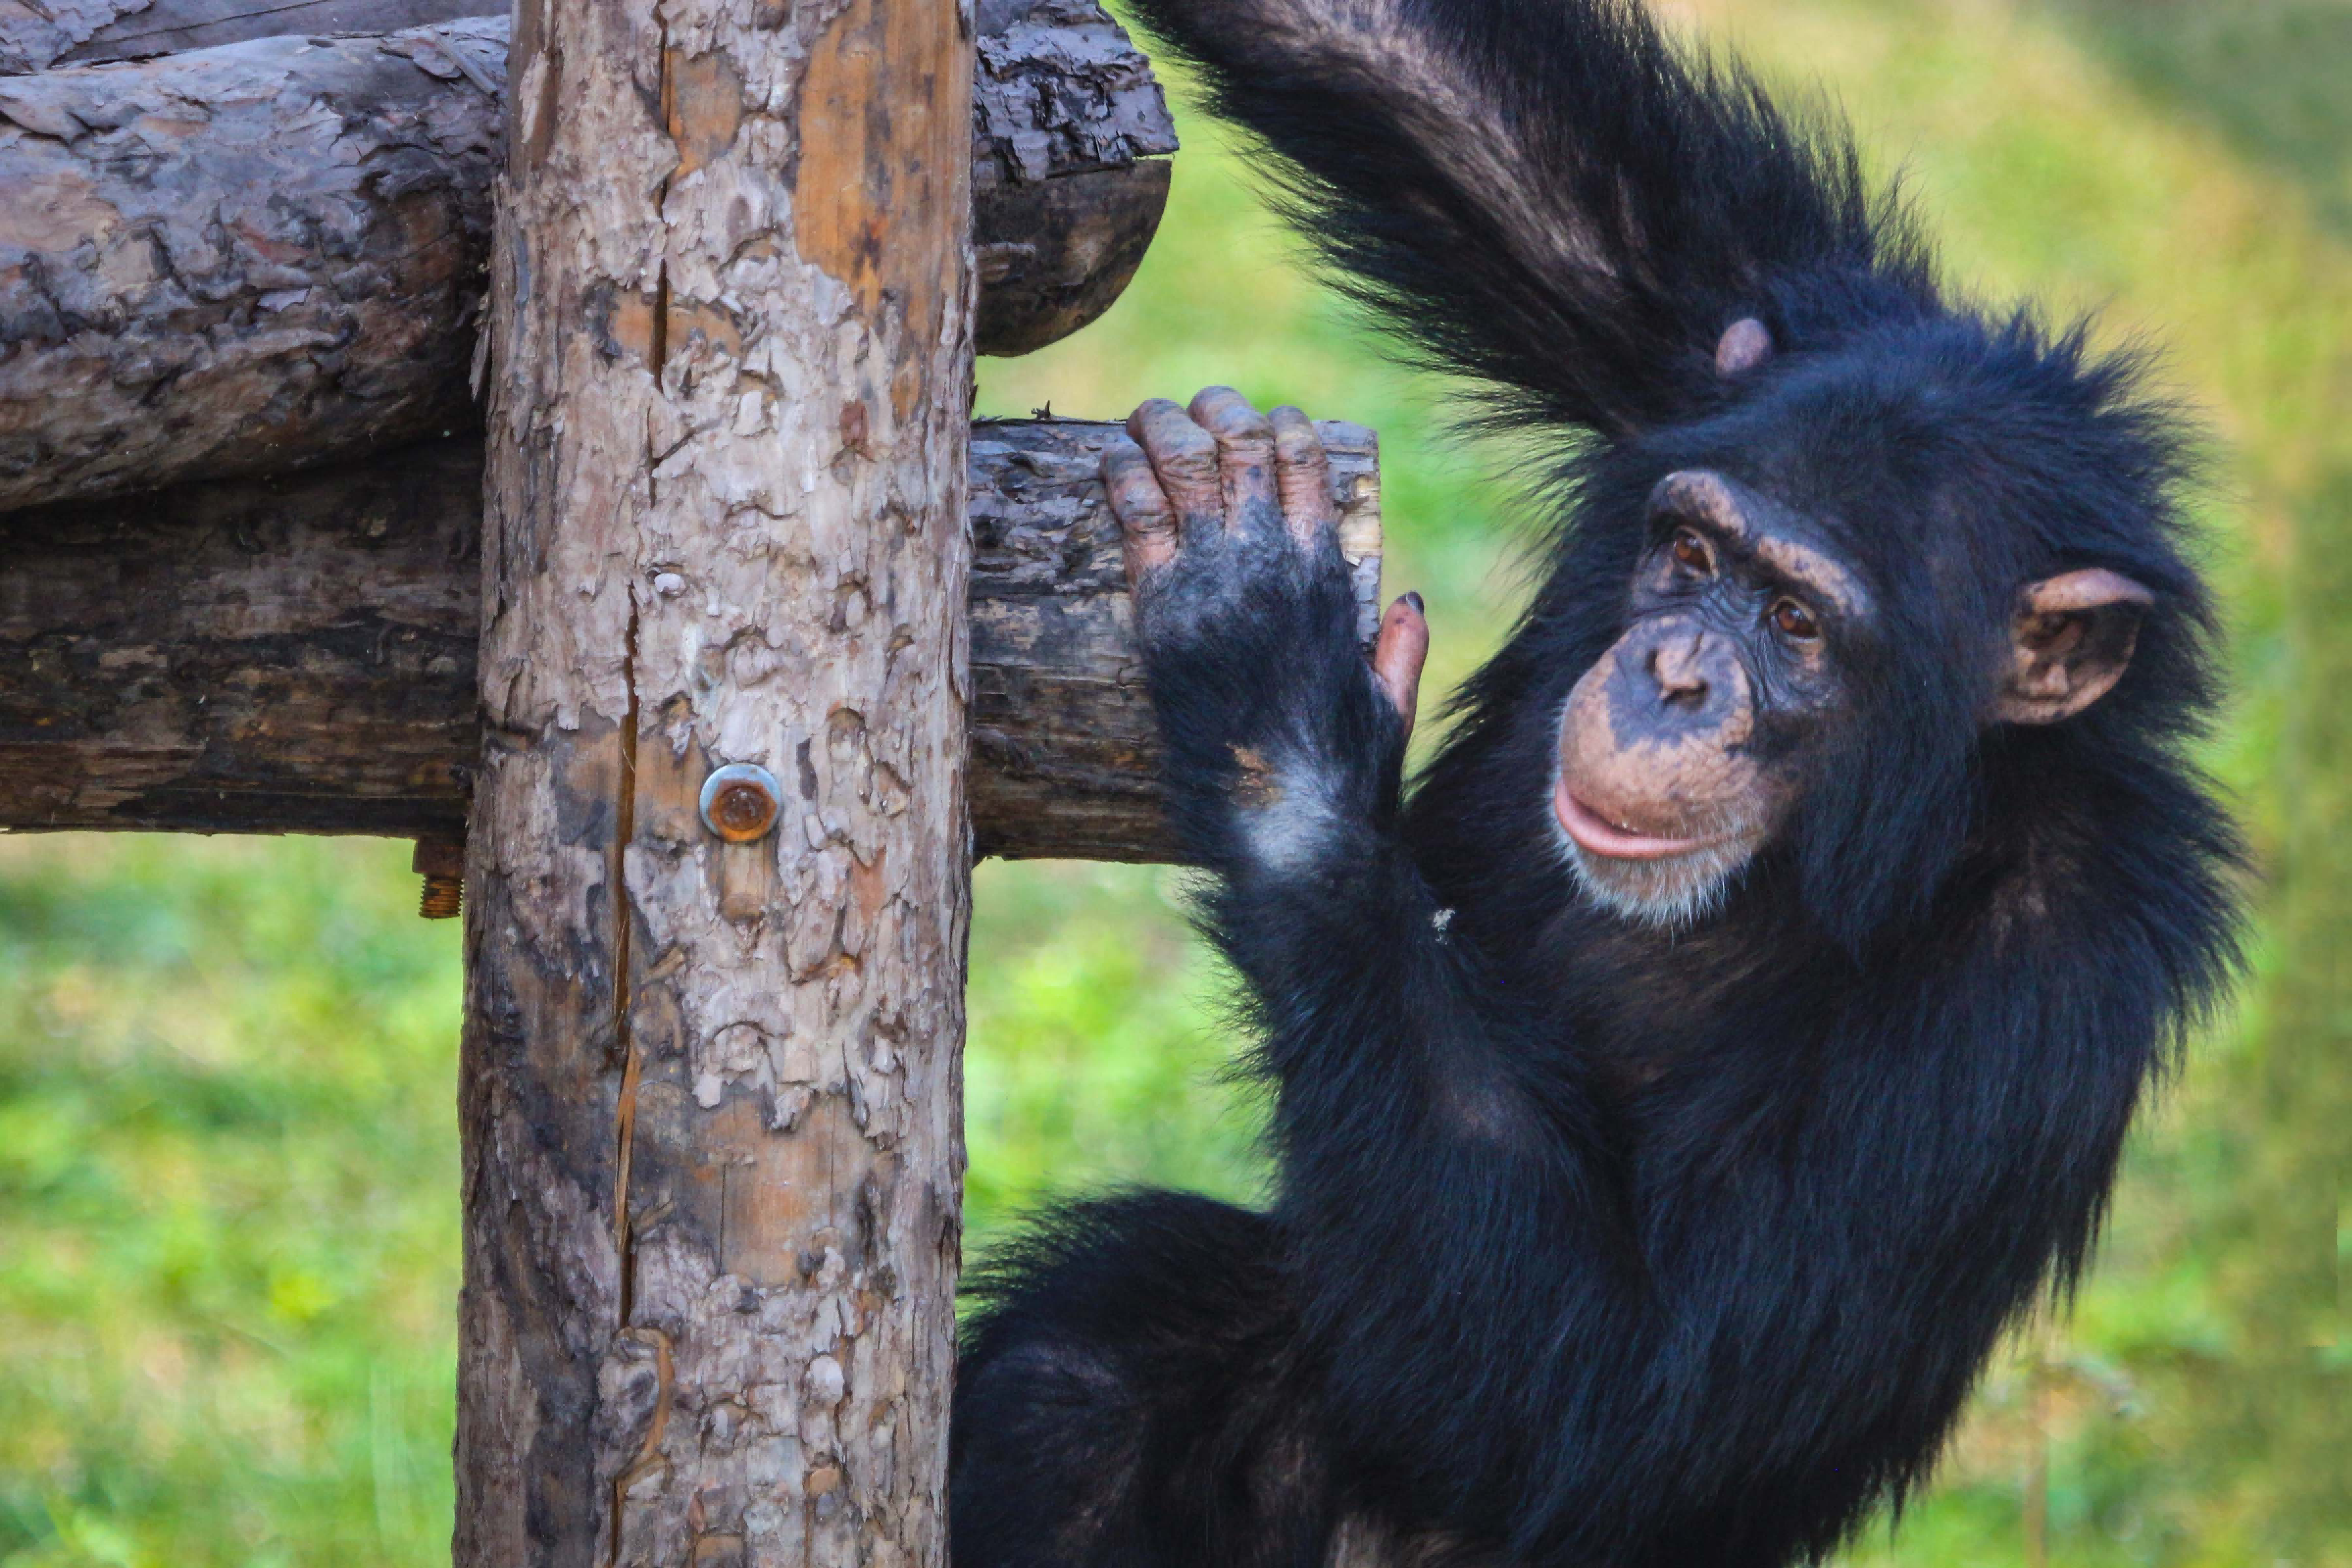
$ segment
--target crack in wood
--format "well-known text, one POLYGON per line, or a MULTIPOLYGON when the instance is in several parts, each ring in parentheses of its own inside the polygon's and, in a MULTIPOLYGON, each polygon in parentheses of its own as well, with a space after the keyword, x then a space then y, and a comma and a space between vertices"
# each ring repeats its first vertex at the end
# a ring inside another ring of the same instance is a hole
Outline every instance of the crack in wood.
POLYGON ((614 990, 613 1039, 624 1068, 615 1116, 617 1143, 614 1219, 615 1247, 621 1261, 620 1322, 628 1324, 635 1295, 634 1244, 629 1209, 637 1098, 644 1063, 631 1018, 632 963, 635 911, 627 883, 626 856, 635 836, 635 797, 640 701, 635 674, 639 625, 633 582, 624 668, 627 704, 620 737, 621 760, 615 810, 616 821, 610 874, 614 915, 614 990))

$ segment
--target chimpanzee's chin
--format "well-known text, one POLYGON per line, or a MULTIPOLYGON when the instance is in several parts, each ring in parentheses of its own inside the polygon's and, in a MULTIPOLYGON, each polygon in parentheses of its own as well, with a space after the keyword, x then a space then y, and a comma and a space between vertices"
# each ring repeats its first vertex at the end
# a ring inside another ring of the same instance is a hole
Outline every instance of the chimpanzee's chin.
POLYGON ((1711 843, 1680 855, 1655 859, 1625 859, 1601 855, 1585 849, 1563 831, 1557 836, 1562 857, 1580 891, 1592 904, 1630 922, 1669 931, 1688 929, 1705 923, 1720 911, 1755 852, 1753 843, 1738 840, 1711 843))

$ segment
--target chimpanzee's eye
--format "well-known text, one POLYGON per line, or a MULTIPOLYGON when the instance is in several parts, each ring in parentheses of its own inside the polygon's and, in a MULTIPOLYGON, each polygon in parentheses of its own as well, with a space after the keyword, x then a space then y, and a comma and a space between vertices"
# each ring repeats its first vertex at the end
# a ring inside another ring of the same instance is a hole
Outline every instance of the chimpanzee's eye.
POLYGON ((1686 528, 1676 531, 1669 546, 1673 559, 1679 566, 1699 574, 1710 574, 1712 570, 1711 554, 1706 543, 1693 531, 1686 528))
POLYGON ((1812 613, 1797 600, 1783 597, 1774 603, 1769 612, 1769 618, 1776 630, 1792 641, 1809 642, 1820 637, 1820 629, 1812 613))

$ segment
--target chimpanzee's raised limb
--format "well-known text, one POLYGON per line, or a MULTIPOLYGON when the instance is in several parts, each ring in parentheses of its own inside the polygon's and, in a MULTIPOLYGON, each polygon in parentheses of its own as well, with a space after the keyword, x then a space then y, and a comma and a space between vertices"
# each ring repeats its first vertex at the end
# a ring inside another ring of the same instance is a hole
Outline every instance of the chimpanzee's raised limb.
POLYGON ((1139 409, 1105 475, 1123 526, 1179 833, 1215 881, 1202 915, 1245 982, 1274 1105, 1282 1185, 1267 1216, 1160 1196, 1067 1212, 997 1265, 959 1385, 951 1500, 957 1564, 1308 1564, 1349 1560, 1602 1568, 1760 1568, 1819 1555, 1929 1466, 1994 1338, 2044 1288, 2082 1268, 2142 1087, 2232 966, 2234 837, 2179 750, 2210 703, 2208 601, 2178 549, 2176 434, 2120 362, 2018 314, 1989 317, 1944 298, 1906 217, 1866 192, 1842 131, 1783 118, 1745 76, 1669 48, 1636 9, 1599 0, 1142 0, 1154 27, 1200 64, 1218 103, 1293 162, 1295 204, 1333 263, 1430 358, 1486 380, 1498 419, 1564 432, 1552 574, 1408 804, 1399 779, 1426 631, 1417 603, 1391 606, 1370 662, 1359 648, 1312 426, 1220 390, 1139 409))

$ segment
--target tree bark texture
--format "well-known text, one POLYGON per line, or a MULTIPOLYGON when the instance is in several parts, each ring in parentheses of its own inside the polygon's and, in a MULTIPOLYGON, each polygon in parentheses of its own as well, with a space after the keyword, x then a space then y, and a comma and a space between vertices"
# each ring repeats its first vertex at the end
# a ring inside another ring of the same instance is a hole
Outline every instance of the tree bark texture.
POLYGON ((474 421, 466 391, 472 335, 458 329, 480 306, 499 119, 494 90, 506 68, 503 28, 478 19, 379 38, 270 38, 137 67, 92 68, 0 81, 0 507, 147 488, 191 476, 291 466, 314 455, 369 450, 474 421))
POLYGON ((295 35, 381 34, 461 17, 505 14, 505 8, 483 0, 0 0, 0 76, 22 75, 56 67, 145 58, 254 39, 295 35))
POLYGON ((1141 54, 1093 0, 980 0, 975 107, 974 217, 981 297, 976 328, 981 353, 1017 356, 1058 341, 1098 317, 1123 292, 1153 237, 1167 198, 1172 166, 1151 155, 1173 152, 1178 145, 1163 97, 1141 54))
POLYGON ((971 391, 971 16, 936 0, 793 0, 747 8, 716 0, 522 0, 512 53, 514 104, 493 263, 479 683, 486 736, 468 839, 467 1010, 459 1092, 466 1186, 455 1559, 459 1567, 940 1563, 960 1223, 962 981, 968 910, 966 471, 971 391), (714 767, 740 761, 772 770, 774 830, 730 843, 703 825, 697 795, 714 767))
MULTIPOLYGON (((481 744, 475 677, 479 620, 480 445, 458 438, 275 479, 210 481, 128 499, 69 503, 0 515, 0 829, 357 832, 457 838, 481 744)), ((1096 472, 1115 425, 1061 420, 981 423, 973 432, 968 509, 973 536, 970 794, 979 853, 1160 861, 1171 853, 1159 810, 1156 744, 1133 651, 1116 532, 1096 472)), ((1322 425, 1367 624, 1379 597, 1378 479, 1371 433, 1358 425, 1322 425)))
MULTIPOLYGON (((152 61, 0 78, 0 508, 154 488, 189 478, 278 471, 479 425, 471 392, 494 178, 504 133, 508 20, 501 15, 350 39, 278 37, 152 61)), ((1165 202, 1173 131, 1146 61, 1092 0, 1011 0, 989 37, 970 142, 985 291, 978 326, 981 351, 1023 353, 1076 329, 1115 300, 1147 249, 1165 202)), ((583 327, 610 336, 632 324, 601 319, 583 327)))

